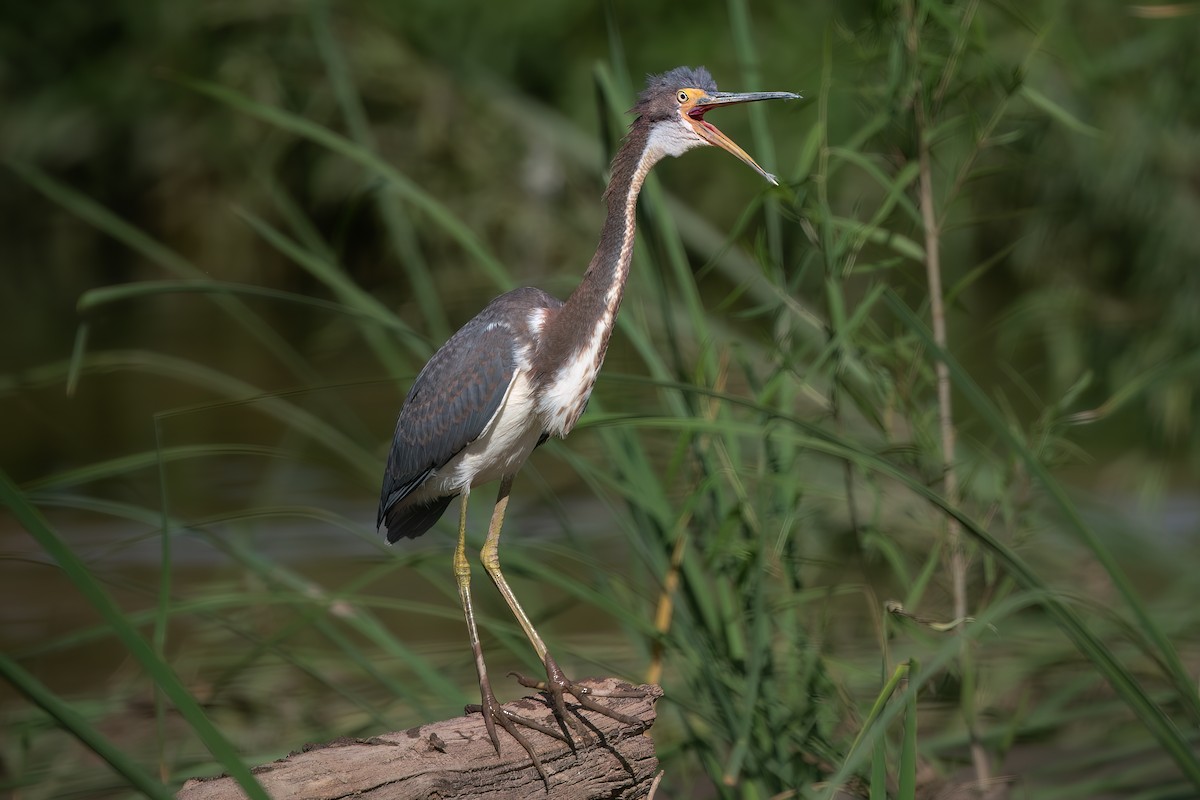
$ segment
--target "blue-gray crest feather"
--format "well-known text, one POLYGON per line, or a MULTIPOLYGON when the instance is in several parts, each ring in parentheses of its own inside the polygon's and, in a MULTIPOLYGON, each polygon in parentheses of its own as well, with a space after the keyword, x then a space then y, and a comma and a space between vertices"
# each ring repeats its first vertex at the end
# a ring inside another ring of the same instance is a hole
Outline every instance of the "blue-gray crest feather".
POLYGON ((678 67, 658 75, 647 75, 647 86, 639 96, 639 102, 645 102, 664 90, 672 90, 680 88, 698 88, 710 93, 718 91, 716 82, 704 66, 698 67, 678 67))

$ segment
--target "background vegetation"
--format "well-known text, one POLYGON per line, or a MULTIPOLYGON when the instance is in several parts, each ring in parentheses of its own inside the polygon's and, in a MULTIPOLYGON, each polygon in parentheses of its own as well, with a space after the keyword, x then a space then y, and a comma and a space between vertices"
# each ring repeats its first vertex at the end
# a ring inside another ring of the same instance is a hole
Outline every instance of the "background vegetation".
MULTIPOLYGON (((719 152, 695 153, 660 166, 645 190, 632 285, 596 396, 578 432, 541 450, 517 481, 505 544, 505 569, 567 670, 661 681, 667 691, 655 737, 666 774, 659 797, 830 797, 839 786, 873 796, 940 796, 971 783, 1019 797, 1193 797, 1200 791, 1197 586, 1200 328, 1200 75, 1192 4, 982 2, 483 4, 350 2, 8 4, 0 18, 0 124, 4 347, 0 375, 0 642, 0 787, 22 798, 168 795, 188 776, 246 770, 314 740, 391 730, 459 713, 475 684, 450 573, 451 525, 389 550, 373 534, 375 495, 394 416, 410 378, 437 345, 500 290, 531 283, 565 297, 596 246, 605 168, 644 73, 704 62, 724 88, 802 90, 806 102, 725 112, 717 122, 785 183, 775 190, 719 152)), ((478 581, 492 673, 538 668, 504 606, 478 581)), ((488 505, 471 515, 479 543, 488 505)))

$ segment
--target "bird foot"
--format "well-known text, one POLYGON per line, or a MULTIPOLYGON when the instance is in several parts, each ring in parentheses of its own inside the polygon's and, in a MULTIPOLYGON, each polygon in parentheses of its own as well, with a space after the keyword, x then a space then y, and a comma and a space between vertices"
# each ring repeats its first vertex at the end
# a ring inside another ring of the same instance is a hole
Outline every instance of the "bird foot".
POLYGON ((571 745, 570 739, 559 731, 504 708, 497 700, 490 686, 490 682, 485 679, 480 682, 482 704, 468 704, 465 708, 466 713, 478 713, 482 715, 487 733, 498 755, 501 755, 501 746, 496 727, 498 725, 520 744, 527 753, 545 784, 549 786, 548 776, 535 750, 526 736, 519 731, 517 726, 521 726, 534 730, 571 745))
POLYGON ((509 673, 523 686, 546 692, 551 696, 556 715, 566 732, 566 726, 571 726, 586 739, 591 735, 586 725, 575 716, 567 713, 564 697, 569 694, 574 698, 580 707, 609 717, 625 725, 636 726, 642 724, 640 720, 608 708, 592 699, 598 697, 645 697, 647 692, 635 687, 612 690, 599 690, 570 680, 551 656, 547 654, 545 661, 547 676, 545 681, 533 679, 518 673, 509 673))

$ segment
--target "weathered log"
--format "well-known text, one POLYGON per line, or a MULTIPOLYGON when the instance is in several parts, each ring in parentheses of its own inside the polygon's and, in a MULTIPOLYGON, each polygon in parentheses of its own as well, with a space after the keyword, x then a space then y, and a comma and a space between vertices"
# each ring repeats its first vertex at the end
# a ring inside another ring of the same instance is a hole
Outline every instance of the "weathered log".
MULTIPOLYGON (((655 703, 662 693, 660 687, 646 685, 642 697, 598 697, 596 701, 639 721, 633 726, 568 703, 568 712, 583 724, 568 727, 575 747, 533 730, 521 728, 541 760, 549 781, 544 783, 525 750, 499 727, 502 751, 498 757, 487 735, 481 715, 476 713, 365 739, 342 739, 307 747, 275 762, 255 768, 256 777, 274 800, 337 800, 350 797, 374 800, 398 800, 463 797, 496 799, 544 797, 571 800, 599 798, 648 798, 658 767, 652 740, 645 734, 655 720, 655 703), (592 732, 585 739, 579 728, 592 732)), ((229 800, 246 797, 233 778, 189 779, 177 796, 179 800, 229 800)), ((540 694, 505 704, 505 708, 556 730, 560 729, 547 698, 540 694)), ((611 678, 580 681, 601 692, 631 687, 611 678)))

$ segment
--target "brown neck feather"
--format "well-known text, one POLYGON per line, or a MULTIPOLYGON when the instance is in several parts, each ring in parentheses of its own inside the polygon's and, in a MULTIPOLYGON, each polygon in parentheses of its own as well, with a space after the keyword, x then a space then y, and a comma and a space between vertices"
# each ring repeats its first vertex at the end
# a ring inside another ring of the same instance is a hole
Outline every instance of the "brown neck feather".
POLYGON ((607 206, 607 215, 602 229, 599 245, 579 285, 554 317, 548 321, 543 333, 538 361, 552 369, 591 344, 599 333, 596 367, 603 359, 623 295, 632 257, 636 217, 636 201, 645 177, 658 158, 647 152, 650 126, 640 118, 634 124, 612 161, 610 181, 604 195, 607 206), (596 325, 603 321, 599 332, 596 325))

